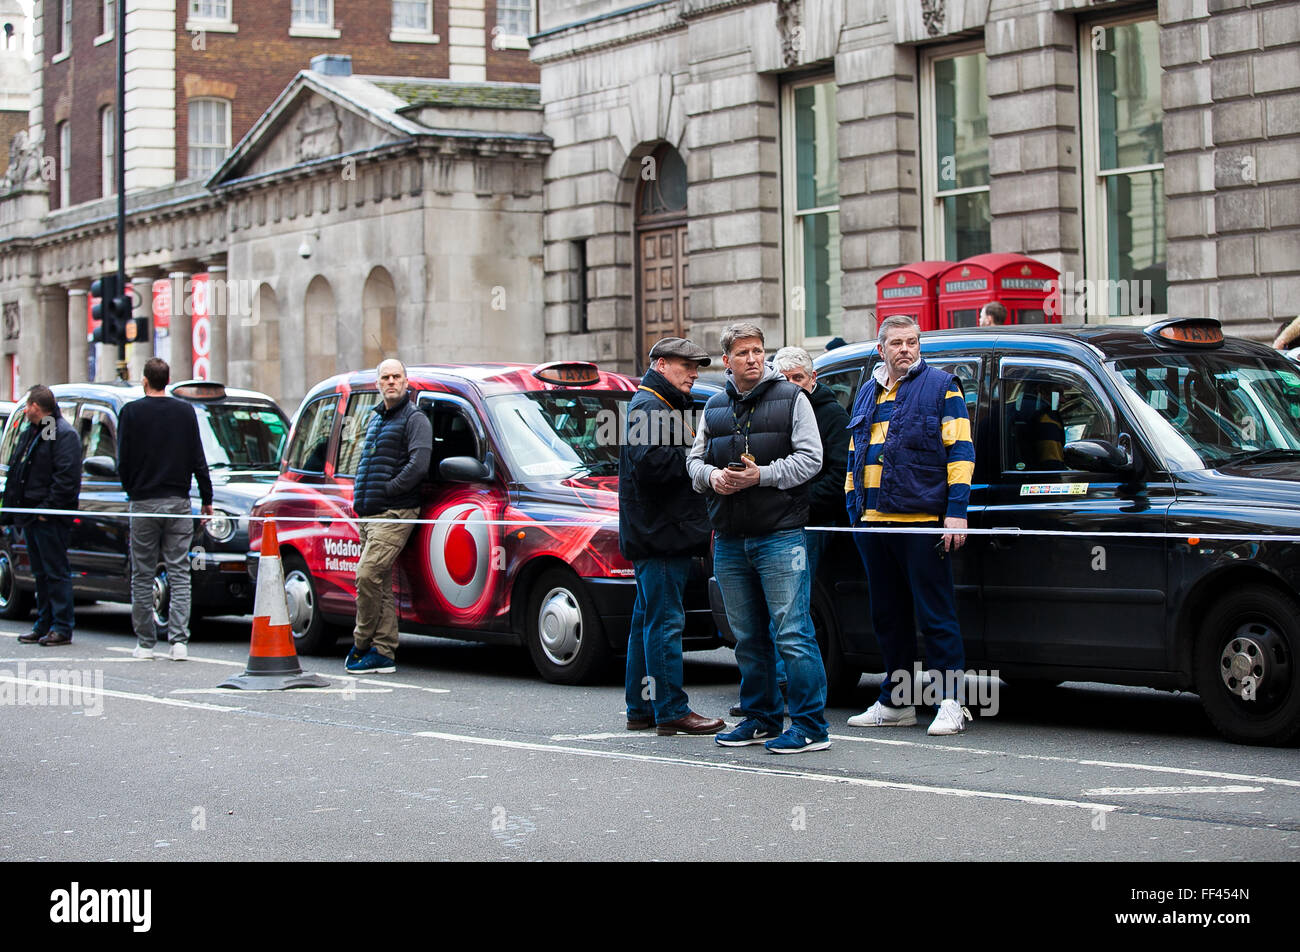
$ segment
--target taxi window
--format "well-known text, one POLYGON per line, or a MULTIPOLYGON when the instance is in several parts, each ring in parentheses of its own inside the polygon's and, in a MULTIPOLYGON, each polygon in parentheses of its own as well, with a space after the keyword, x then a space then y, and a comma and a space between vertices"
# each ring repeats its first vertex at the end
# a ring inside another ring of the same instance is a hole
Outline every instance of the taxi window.
POLYGON ((335 471, 337 475, 355 475, 364 447, 364 439, 367 428, 373 417, 372 410, 380 401, 380 394, 376 391, 360 391, 352 394, 348 401, 343 422, 335 471))
POLYGON ((1081 440, 1116 440, 1116 429, 1109 405, 1082 376, 1064 367, 1004 362, 1001 370, 1003 470, 1018 472, 1060 471, 1065 469, 1064 445, 1081 440))
POLYGON ((837 401, 847 412, 851 411, 853 403, 863 372, 859 366, 853 366, 849 368, 839 368, 818 373, 817 386, 827 386, 834 394, 837 401))
POLYGON ((978 358, 963 358, 935 357, 926 359, 927 364, 954 375, 960 383, 967 408, 967 414, 973 425, 976 419, 979 391, 979 372, 980 364, 978 358))
POLYGON ((451 457, 466 456, 481 460, 482 454, 473 423, 462 406, 453 400, 436 399, 422 403, 422 408, 431 421, 433 435, 433 445, 428 472, 430 479, 438 479, 438 466, 443 460, 451 457))
POLYGON ((78 430, 81 441, 83 459, 95 456, 104 456, 117 460, 117 448, 113 415, 107 408, 83 405, 78 423, 78 430))
POLYGON ((288 467, 292 470, 311 473, 323 473, 329 441, 335 420, 338 398, 335 393, 310 403, 301 413, 293 437, 293 442, 288 455, 288 467))

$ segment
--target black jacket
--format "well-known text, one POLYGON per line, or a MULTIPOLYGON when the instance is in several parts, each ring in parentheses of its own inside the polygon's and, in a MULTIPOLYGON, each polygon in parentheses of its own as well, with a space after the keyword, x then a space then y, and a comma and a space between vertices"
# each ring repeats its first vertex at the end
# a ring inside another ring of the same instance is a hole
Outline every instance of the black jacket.
POLYGON ((420 501, 420 486, 427 477, 432 450, 432 425, 428 417, 411 402, 408 397, 389 410, 381 400, 375 407, 365 434, 363 451, 354 482, 353 507, 358 516, 364 517, 376 515, 390 509, 418 508, 420 501))
MULTIPOLYGON (((28 424, 20 434, 13 453, 10 457, 3 502, 4 508, 43 508, 68 510, 77 509, 81 480, 82 450, 79 436, 56 409, 55 414, 38 424, 28 424)), ((30 514, 5 515, 4 521, 26 527, 40 517, 30 514)), ((72 516, 46 516, 47 519, 71 525, 72 516)))
POLYGON ((685 460, 694 436, 691 416, 692 398, 671 386, 663 376, 652 369, 646 372, 639 389, 630 402, 619 458, 619 533, 621 553, 629 560, 700 555, 707 553, 710 530, 705 499, 693 490, 685 460))
POLYGON ((118 428, 118 470, 121 481, 131 500, 189 497, 192 475, 197 483, 202 505, 211 505, 213 500, 212 484, 194 407, 185 401, 169 396, 146 396, 125 405, 119 413, 118 428))
POLYGON ((810 504, 810 525, 827 526, 848 525, 844 502, 846 474, 850 436, 848 414, 835 398, 834 391, 824 385, 817 385, 810 396, 822 442, 823 464, 821 471, 809 484, 810 504))

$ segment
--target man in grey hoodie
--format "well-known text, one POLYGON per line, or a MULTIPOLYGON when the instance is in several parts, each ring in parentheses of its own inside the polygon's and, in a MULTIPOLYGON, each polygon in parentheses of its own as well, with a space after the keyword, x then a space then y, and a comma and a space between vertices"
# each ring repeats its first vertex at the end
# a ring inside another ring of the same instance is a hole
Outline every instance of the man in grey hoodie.
POLYGON ((804 529, 809 515, 808 484, 822 468, 821 439, 813 409, 800 388, 764 363, 763 331, 748 322, 730 325, 721 338, 728 375, 725 391, 709 399, 687 463, 694 488, 705 495, 715 536, 714 569, 737 644, 736 654, 741 673, 741 706, 746 718, 735 729, 714 738, 719 746, 762 744, 773 754, 827 749, 830 745, 824 714, 826 680, 809 613, 810 578, 804 529), (787 671, 790 729, 785 732, 776 674, 776 652, 780 653, 787 671))

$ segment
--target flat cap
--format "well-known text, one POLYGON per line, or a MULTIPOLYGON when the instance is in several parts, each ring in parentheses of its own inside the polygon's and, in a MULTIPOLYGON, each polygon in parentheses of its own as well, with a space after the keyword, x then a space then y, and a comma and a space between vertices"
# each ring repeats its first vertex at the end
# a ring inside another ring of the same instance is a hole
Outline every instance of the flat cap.
POLYGON ((677 357, 695 361, 701 366, 707 366, 712 361, 706 351, 688 339, 669 337, 660 340, 653 345, 649 353, 649 358, 652 362, 660 357, 677 357))

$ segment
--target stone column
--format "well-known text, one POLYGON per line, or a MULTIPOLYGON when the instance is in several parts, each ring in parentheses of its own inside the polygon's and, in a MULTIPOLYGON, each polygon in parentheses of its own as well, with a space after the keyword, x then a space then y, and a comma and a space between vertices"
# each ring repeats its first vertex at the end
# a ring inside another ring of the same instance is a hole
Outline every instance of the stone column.
POLYGON ((37 295, 38 312, 32 317, 32 322, 38 333, 35 338, 36 348, 32 351, 30 363, 24 362, 21 369, 23 377, 34 383, 52 384, 64 382, 68 379, 66 306, 66 292, 61 286, 40 288, 37 295))
POLYGON ((66 292, 67 382, 85 382, 89 376, 89 345, 87 337, 87 324, 88 290, 84 287, 69 287, 66 292))
POLYGON ((227 284, 227 267, 223 264, 211 264, 206 269, 209 275, 208 300, 211 326, 210 379, 217 382, 227 383, 228 373, 228 316, 229 308, 227 284))
POLYGON ((168 362, 172 380, 184 380, 192 377, 193 359, 191 336, 192 331, 187 288, 188 273, 184 271, 174 271, 167 274, 171 287, 171 296, 169 326, 165 344, 160 348, 158 340, 155 336, 154 352, 168 362))

